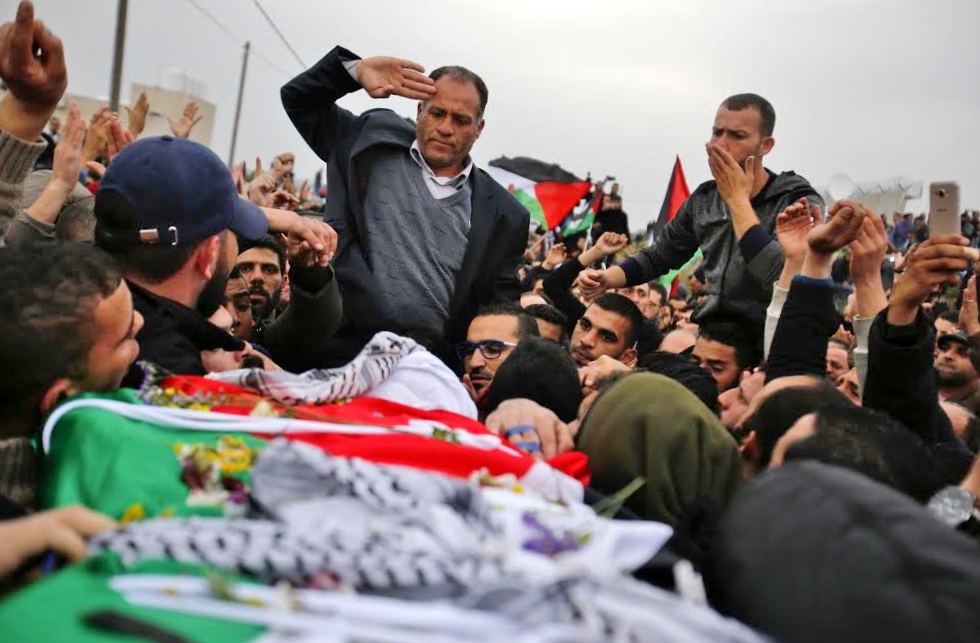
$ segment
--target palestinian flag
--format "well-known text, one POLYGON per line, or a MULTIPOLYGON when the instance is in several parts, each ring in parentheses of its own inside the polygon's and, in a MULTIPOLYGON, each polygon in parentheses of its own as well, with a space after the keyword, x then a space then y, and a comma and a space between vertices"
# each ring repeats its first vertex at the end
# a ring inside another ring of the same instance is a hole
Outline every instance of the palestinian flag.
MULTIPOLYGON (((687 184, 679 156, 675 158, 675 162, 663 204, 654 228, 654 238, 659 235, 665 226, 675 218, 682 205, 691 194, 687 184)), ((669 290, 671 297, 676 293, 678 284, 678 276, 695 262, 701 259, 702 253, 700 249, 680 269, 671 271, 659 278, 658 282, 669 290)))
POLYGON ((487 171, 497 182, 511 193, 530 213, 532 219, 549 230, 553 230, 562 223, 565 219, 587 195, 591 188, 591 182, 581 180, 556 165, 548 165, 533 159, 519 158, 511 159, 503 157, 490 162, 487 171))
POLYGON ((592 226, 599 209, 604 192, 597 191, 589 202, 580 204, 580 206, 568 216, 562 224, 561 231, 561 237, 567 237, 572 236, 582 232, 588 231, 592 226))
POLYGON ((492 476, 512 475, 519 483, 544 495, 581 500, 587 475, 585 455, 570 452, 542 462, 516 450, 474 420, 444 411, 426 411, 375 398, 359 397, 344 404, 292 406, 286 409, 248 390, 203 378, 179 376, 166 379, 161 386, 171 398, 212 400, 176 408, 143 404, 131 389, 103 395, 84 395, 60 405, 47 419, 41 435, 43 490, 40 502, 42 509, 80 503, 124 522, 162 516, 226 516, 233 495, 248 487, 251 465, 269 440, 276 436, 313 445, 337 457, 357 457, 381 464, 402 465, 464 479, 484 471, 492 476), (202 479, 198 471, 188 468, 190 462, 214 463, 207 468, 214 479, 202 479), (269 417, 274 410, 281 417, 269 417))

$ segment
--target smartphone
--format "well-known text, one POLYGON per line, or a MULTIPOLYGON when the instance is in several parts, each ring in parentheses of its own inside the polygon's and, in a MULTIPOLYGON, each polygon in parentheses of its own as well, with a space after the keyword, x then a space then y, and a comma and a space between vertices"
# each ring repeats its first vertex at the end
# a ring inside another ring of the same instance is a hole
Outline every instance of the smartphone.
POLYGON ((952 182, 936 182, 930 184, 930 205, 928 221, 930 236, 943 235, 961 235, 960 214, 960 195, 958 183, 952 182))

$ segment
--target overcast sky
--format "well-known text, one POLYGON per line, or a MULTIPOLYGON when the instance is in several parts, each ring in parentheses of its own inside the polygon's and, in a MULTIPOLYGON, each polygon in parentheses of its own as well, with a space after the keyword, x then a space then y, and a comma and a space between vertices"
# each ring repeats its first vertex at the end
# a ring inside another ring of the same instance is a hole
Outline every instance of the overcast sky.
MULTIPOLYGON (((902 176, 923 181, 958 180, 964 208, 980 208, 980 9, 979 0, 605 0, 417 0, 411 1, 261 0, 307 66, 339 43, 363 56, 389 54, 418 61, 430 69, 445 64, 462 64, 482 75, 490 89, 486 128, 473 153, 478 166, 502 154, 531 156, 558 163, 579 176, 613 174, 621 181, 632 228, 639 228, 658 213, 675 154, 681 156, 691 188, 710 177, 703 147, 719 102, 728 95, 752 90, 773 102, 777 113, 776 146, 765 164, 775 171, 793 169, 819 187, 841 172, 860 182, 902 176)), ((241 160, 295 150, 300 176, 312 176, 319 163, 294 131, 279 103, 278 88, 301 68, 249 0, 197 0, 236 34, 235 40, 215 26, 187 0, 130 1, 122 96, 128 99, 130 82, 160 84, 168 68, 179 67, 207 85, 206 99, 218 104, 213 146, 223 159, 228 154, 243 41, 251 40, 253 51, 282 69, 251 57, 237 155, 241 160)), ((38 15, 65 41, 71 93, 108 96, 117 0, 35 0, 38 15)), ((345 98, 341 104, 357 112, 379 104, 362 93, 345 98)), ((403 115, 415 115, 414 103, 397 97, 386 104, 403 115)), ((4 21, 12 19, 16 1, 0 0, 4 21)))

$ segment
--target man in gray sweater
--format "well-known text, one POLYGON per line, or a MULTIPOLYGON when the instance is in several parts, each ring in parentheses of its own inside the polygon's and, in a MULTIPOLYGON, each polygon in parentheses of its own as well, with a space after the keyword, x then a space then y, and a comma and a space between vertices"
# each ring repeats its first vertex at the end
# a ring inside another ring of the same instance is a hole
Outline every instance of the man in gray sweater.
POLYGON ((427 340, 444 360, 460 366, 447 347, 464 339, 469 323, 481 306, 518 300, 521 291, 515 272, 526 247, 530 214, 504 189, 473 163, 469 152, 483 131, 489 91, 481 77, 463 67, 440 67, 426 77, 420 64, 389 57, 361 58, 340 46, 281 88, 285 110, 307 143, 327 164, 328 199, 325 220, 337 231, 340 241, 334 264, 344 303, 345 317, 328 350, 313 358, 324 367, 347 362, 379 330, 390 330, 427 340), (356 116, 336 104, 344 95, 363 89, 375 99, 398 95, 418 100, 415 126, 388 109, 373 109, 356 116))
POLYGON ((776 216, 794 202, 805 200, 811 208, 823 206, 822 199, 804 178, 790 171, 777 174, 763 167, 763 159, 774 147, 775 111, 767 100, 755 94, 740 94, 727 98, 718 109, 707 149, 708 161, 714 180, 703 183, 695 190, 650 246, 613 268, 585 271, 580 280, 583 293, 594 296, 603 291, 648 282, 686 263, 701 248, 709 293, 707 300, 695 312, 694 321, 699 322, 718 315, 737 315, 762 326, 774 283, 782 270, 784 255, 775 236, 776 216))

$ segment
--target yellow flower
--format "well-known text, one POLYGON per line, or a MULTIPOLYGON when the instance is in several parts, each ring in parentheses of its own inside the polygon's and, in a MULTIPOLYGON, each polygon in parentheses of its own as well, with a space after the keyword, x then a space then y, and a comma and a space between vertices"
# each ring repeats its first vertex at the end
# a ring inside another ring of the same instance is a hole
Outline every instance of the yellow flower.
POLYGON ((127 524, 133 522, 142 521, 146 518, 144 506, 140 503, 135 503, 126 509, 119 521, 123 524, 127 524))

